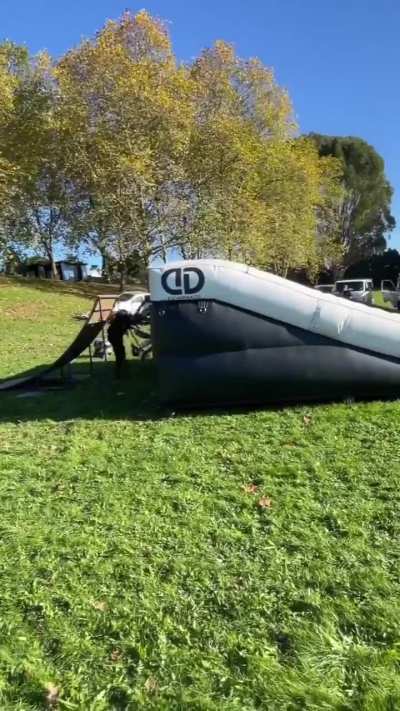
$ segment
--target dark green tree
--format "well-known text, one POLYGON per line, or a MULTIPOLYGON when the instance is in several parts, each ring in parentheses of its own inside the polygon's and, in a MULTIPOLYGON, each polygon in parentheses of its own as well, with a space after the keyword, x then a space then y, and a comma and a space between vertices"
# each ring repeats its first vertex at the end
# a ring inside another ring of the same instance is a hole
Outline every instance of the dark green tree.
POLYGON ((310 134, 318 148, 320 156, 332 156, 342 161, 344 190, 338 209, 339 238, 343 249, 343 261, 345 266, 374 254, 381 254, 386 249, 386 236, 395 226, 395 220, 391 213, 391 203, 393 190, 385 174, 384 160, 373 147, 361 138, 331 136, 310 134))
POLYGON ((349 279, 356 278, 364 278, 369 277, 373 279, 375 288, 379 289, 381 285, 382 280, 391 280, 395 285, 400 274, 400 253, 395 249, 389 249, 381 254, 369 256, 359 261, 354 263, 346 269, 344 277, 349 279))

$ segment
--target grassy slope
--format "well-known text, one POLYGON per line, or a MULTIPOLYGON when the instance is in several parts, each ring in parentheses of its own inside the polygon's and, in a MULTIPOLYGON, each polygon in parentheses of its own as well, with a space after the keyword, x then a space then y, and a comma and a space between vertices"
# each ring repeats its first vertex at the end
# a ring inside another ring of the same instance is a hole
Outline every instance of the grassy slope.
POLYGON ((113 293, 109 286, 97 285, 54 283, 44 280, 27 282, 23 279, 10 279, 0 278, 0 339, 1 347, 0 370, 0 380, 37 365, 51 364, 59 354, 60 355, 82 326, 82 322, 72 319, 73 315, 89 311, 96 295, 100 291, 113 293))
POLYGON ((246 412, 169 416, 157 409, 153 367, 130 363, 131 378, 117 386, 107 365, 98 367, 95 378, 70 391, 23 399, 10 394, 0 399, 0 578, 0 709, 44 709, 50 683, 62 709, 232 709, 301 710, 305 709, 389 711, 400 708, 399 490, 400 454, 398 403, 349 404, 246 412))

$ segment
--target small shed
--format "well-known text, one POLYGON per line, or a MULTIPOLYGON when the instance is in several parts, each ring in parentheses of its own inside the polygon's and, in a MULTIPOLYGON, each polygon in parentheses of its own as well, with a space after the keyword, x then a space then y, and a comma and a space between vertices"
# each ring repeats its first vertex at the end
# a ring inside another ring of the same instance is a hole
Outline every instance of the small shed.
MULTIPOLYGON (((76 260, 59 260, 55 262, 59 279, 65 281, 81 281, 87 278, 87 267, 86 263, 76 260)), ((28 278, 35 278, 50 279, 52 276, 51 261, 41 258, 32 258, 20 265, 20 273, 28 278)))
POLYGON ((87 264, 80 261, 64 260, 56 262, 56 266, 59 273, 61 279, 65 281, 81 281, 87 278, 87 264))

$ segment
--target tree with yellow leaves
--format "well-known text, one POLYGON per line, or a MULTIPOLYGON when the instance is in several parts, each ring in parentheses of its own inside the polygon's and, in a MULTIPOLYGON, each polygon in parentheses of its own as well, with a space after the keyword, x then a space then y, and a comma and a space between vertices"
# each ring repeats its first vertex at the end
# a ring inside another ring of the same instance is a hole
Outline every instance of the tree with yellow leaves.
POLYGON ((326 223, 330 208, 338 193, 339 187, 338 180, 340 173, 339 164, 333 160, 321 160, 311 140, 300 138, 283 141, 271 142, 264 147, 264 154, 259 168, 260 190, 259 196, 263 207, 263 234, 253 244, 253 257, 258 264, 286 277, 289 270, 303 269, 311 273, 317 272, 325 256, 332 247, 332 239, 334 235, 334 224, 330 223, 332 231, 326 235, 321 226, 326 223))
POLYGON ((10 137, 9 128, 15 108, 15 95, 18 85, 18 71, 27 60, 27 54, 26 50, 17 46, 10 42, 3 42, 0 46, 0 256, 3 262, 15 256, 18 250, 12 238, 12 233, 6 219, 10 211, 10 205, 16 193, 16 185, 19 174, 18 167, 10 150, 10 137))
POLYGON ((190 65, 177 65, 165 26, 143 10, 135 15, 126 12, 119 21, 109 21, 99 33, 66 54, 55 67, 46 53, 32 59, 5 46, 0 54, 0 100, 4 97, 0 126, 0 158, 11 174, 14 169, 16 189, 8 193, 1 221, 22 240, 38 247, 51 261, 55 275, 54 250, 61 238, 70 247, 85 244, 100 251, 104 259, 118 264, 123 288, 127 264, 138 257, 144 265, 157 256, 166 258, 171 249, 179 249, 185 257, 214 256, 247 261, 283 274, 298 268, 315 271, 335 242, 335 199, 338 183, 337 163, 331 158, 321 158, 311 141, 298 138, 289 95, 276 82, 272 71, 257 59, 241 60, 230 45, 219 40, 190 65))
POLYGON ((321 228, 328 225, 327 216, 338 185, 337 163, 332 160, 321 160, 311 140, 295 138, 296 127, 288 95, 275 83, 272 71, 256 60, 244 61, 236 57, 232 46, 218 41, 213 48, 204 52, 191 68, 191 77, 194 84, 195 112, 187 158, 188 199, 180 251, 186 256, 223 256, 253 263, 286 276, 290 269, 301 268, 314 272, 323 259, 331 240, 321 228))
POLYGON ((231 45, 218 41, 212 48, 203 52, 190 69, 194 107, 194 113, 186 162, 186 174, 188 182, 185 229, 182 233, 181 249, 183 253, 199 254, 206 253, 235 255, 240 252, 239 245, 253 236, 260 216, 256 199, 255 170, 263 144, 292 136, 294 128, 291 105, 286 92, 276 84, 271 70, 265 67, 257 60, 243 61, 237 57, 231 45))
POLYGON ((64 237, 68 226, 66 219, 65 206, 68 187, 64 169, 64 154, 59 123, 60 117, 57 104, 57 90, 51 58, 44 52, 31 59, 24 48, 13 48, 12 67, 13 86, 12 91, 12 109, 0 130, 0 145, 4 156, 13 167, 15 176, 12 192, 8 195, 6 207, 1 217, 2 228, 14 241, 37 250, 49 260, 54 278, 58 277, 55 263, 55 251, 57 243, 64 237))
POLYGON ((68 154, 70 174, 75 187, 75 199, 80 208, 78 215, 79 230, 102 251, 119 262, 122 276, 127 258, 138 252, 146 263, 153 255, 160 254, 170 246, 177 221, 180 199, 177 186, 182 178, 182 155, 186 150, 189 123, 191 119, 191 100, 186 69, 176 67, 169 38, 163 25, 143 11, 134 16, 127 12, 119 22, 109 22, 96 38, 85 42, 65 56, 58 65, 57 73, 60 89, 64 132, 70 149, 68 154))

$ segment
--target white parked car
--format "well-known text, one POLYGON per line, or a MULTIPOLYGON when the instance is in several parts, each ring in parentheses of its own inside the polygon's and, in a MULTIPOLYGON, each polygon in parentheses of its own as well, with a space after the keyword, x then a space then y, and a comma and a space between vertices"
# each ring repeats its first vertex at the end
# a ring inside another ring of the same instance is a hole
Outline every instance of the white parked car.
POLYGON ((340 280, 335 283, 335 288, 333 293, 338 296, 344 297, 362 303, 369 305, 374 305, 373 287, 373 283, 372 279, 348 279, 346 280, 340 280))
POLYGON ((123 292, 118 298, 113 308, 113 313, 122 310, 128 311, 127 312, 132 315, 135 314, 143 303, 150 298, 150 294, 146 292, 123 292))

